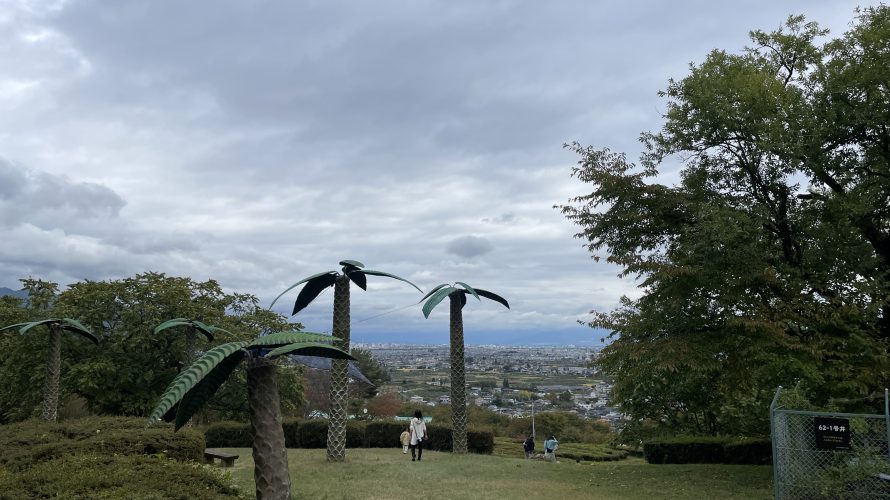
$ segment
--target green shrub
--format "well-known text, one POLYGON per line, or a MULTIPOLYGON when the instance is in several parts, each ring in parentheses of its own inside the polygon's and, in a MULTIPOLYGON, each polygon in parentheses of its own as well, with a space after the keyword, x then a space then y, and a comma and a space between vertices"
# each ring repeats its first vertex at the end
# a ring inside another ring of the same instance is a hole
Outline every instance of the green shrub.
POLYGON ((93 453, 108 455, 151 455, 161 453, 170 458, 181 460, 201 460, 205 446, 203 434, 185 428, 174 434, 172 425, 161 425, 145 429, 145 420, 140 418, 106 417, 91 417, 82 419, 51 423, 35 420, 0 426, 0 465, 12 471, 22 470, 36 463, 66 456, 93 453))
POLYGON ((704 436, 679 436, 675 437, 655 439, 644 443, 643 450, 645 459, 650 463, 657 464, 716 463, 741 464, 766 464, 771 463, 771 440, 760 438, 739 438, 704 436))
POLYGON ((234 422, 219 422, 210 425, 204 428, 204 434, 207 448, 248 448, 252 446, 253 440, 253 435, 249 424, 234 422))
POLYGON ((225 499, 248 498, 232 485, 226 472, 192 463, 184 463, 157 456, 129 456, 86 453, 61 457, 35 464, 28 469, 14 473, 5 473, 0 468, 0 499, 46 498, 133 499, 225 499))
POLYGON ((365 429, 366 439, 368 443, 368 447, 377 448, 388 448, 401 446, 399 439, 402 432, 408 429, 408 423, 392 421, 373 421, 366 424, 365 429))
POLYGON ((729 464, 762 465, 772 464, 772 443, 770 439, 766 438, 740 438, 724 444, 724 463, 729 464))
POLYGON ((307 420, 302 422, 298 429, 299 440, 296 447, 309 448, 326 448, 327 444, 327 436, 328 420, 314 420, 307 420))

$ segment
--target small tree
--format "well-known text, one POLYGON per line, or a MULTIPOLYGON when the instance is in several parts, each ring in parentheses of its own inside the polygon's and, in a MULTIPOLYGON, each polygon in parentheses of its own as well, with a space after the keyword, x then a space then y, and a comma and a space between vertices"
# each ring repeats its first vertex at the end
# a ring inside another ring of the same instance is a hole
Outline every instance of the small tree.
POLYGON ((175 421, 175 431, 180 428, 208 401, 242 361, 246 362, 248 398, 251 424, 254 436, 253 446, 254 472, 257 499, 290 499, 290 481, 283 429, 281 425, 279 396, 274 358, 289 354, 324 357, 347 360, 353 358, 345 352, 330 345, 334 340, 332 336, 308 332, 288 331, 258 337, 250 342, 245 341, 226 343, 209 350, 173 380, 150 415, 148 426, 160 420, 175 421))
POLYGON ((471 287, 467 283, 457 282, 453 285, 441 284, 433 288, 422 300, 427 300, 422 309, 426 319, 434 308, 447 296, 450 300, 450 351, 451 373, 451 399, 453 430, 453 453, 467 453, 467 448, 466 425, 467 427, 464 340, 462 310, 467 301, 467 293, 481 301, 480 297, 484 297, 502 304, 509 309, 509 304, 506 299, 489 291, 471 287))
MULTIPOLYGON (((341 349, 348 352, 350 348, 350 280, 363 290, 367 290, 367 275, 387 277, 405 282, 422 292, 417 286, 405 279, 386 272, 364 269, 364 264, 354 260, 344 260, 339 262, 342 267, 340 272, 328 271, 316 274, 299 281, 288 288, 272 301, 272 305, 286 293, 296 287, 305 284, 295 302, 292 314, 296 314, 307 306, 325 289, 333 286, 335 290, 334 302, 332 335, 338 339, 336 345, 341 349)), ((346 430, 348 391, 347 365, 345 361, 333 360, 331 370, 330 417, 327 444, 327 460, 339 462, 345 460, 346 430)))

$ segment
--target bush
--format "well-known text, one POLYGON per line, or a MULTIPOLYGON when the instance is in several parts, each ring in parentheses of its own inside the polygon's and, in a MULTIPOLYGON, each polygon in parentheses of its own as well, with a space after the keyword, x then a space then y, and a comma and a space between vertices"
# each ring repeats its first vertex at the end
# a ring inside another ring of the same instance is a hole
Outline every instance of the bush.
POLYGON ((150 455, 162 453, 167 457, 180 460, 201 460, 205 444, 201 433, 185 428, 174 434, 172 425, 161 425, 145 429, 145 419, 117 417, 91 417, 82 419, 51 423, 40 421, 28 421, 0 426, 0 465, 12 471, 22 470, 36 463, 55 459, 69 455, 93 453, 105 455, 150 455))
POLYGON ((247 448, 252 447, 253 439, 253 435, 249 424, 234 422, 219 422, 205 427, 204 434, 207 447, 212 448, 247 448))
POLYGON ((402 432, 408 429, 408 422, 384 421, 373 421, 366 424, 365 431, 368 447, 377 448, 389 448, 402 446, 399 440, 402 432))
MULTIPOLYGON (((399 438, 402 431, 407 429, 407 423, 388 421, 373 421, 369 422, 349 421, 347 425, 346 444, 347 448, 363 448, 372 447, 379 448, 400 447, 399 438)), ((314 420, 286 420, 282 425, 284 430, 286 447, 311 449, 326 448, 327 444, 328 421, 319 419, 314 420)), ((207 447, 252 447, 252 438, 249 425, 232 422, 224 422, 208 426, 205 430, 207 447)), ((451 427, 427 425, 429 440, 425 445, 425 449, 437 451, 452 451, 451 427)), ((494 447, 494 439, 492 433, 484 431, 468 430, 468 451, 476 453, 491 454, 494 447)))
POLYGON ((245 498, 236 487, 230 484, 226 473, 218 469, 209 468, 193 463, 184 463, 156 456, 132 456, 96 454, 89 453, 62 457, 35 464, 30 468, 14 473, 4 473, 0 468, 0 499, 45 498, 75 498, 108 499, 134 498, 147 499, 214 499, 245 498))
POLYGON ((724 463, 729 464, 766 465, 772 463, 772 443, 770 439, 764 438, 740 438, 729 442, 724 445, 724 463))
POLYGON ((327 438, 328 420, 307 420, 302 422, 298 429, 299 439, 295 447, 308 448, 326 448, 327 444, 327 438))
POLYGON ((644 443, 643 450, 645 459, 650 463, 659 464, 715 463, 738 464, 771 464, 771 440, 760 438, 738 438, 703 436, 680 436, 678 437, 656 439, 644 443))

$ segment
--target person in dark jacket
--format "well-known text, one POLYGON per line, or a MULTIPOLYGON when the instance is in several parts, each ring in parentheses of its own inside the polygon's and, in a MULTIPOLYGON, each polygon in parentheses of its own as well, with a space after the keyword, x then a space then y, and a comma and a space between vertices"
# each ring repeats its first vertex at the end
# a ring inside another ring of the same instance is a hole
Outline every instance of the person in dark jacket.
POLYGON ((531 458, 534 454, 535 450, 535 446, 534 437, 530 435, 523 443, 523 446, 525 454, 525 458, 527 459, 531 458))

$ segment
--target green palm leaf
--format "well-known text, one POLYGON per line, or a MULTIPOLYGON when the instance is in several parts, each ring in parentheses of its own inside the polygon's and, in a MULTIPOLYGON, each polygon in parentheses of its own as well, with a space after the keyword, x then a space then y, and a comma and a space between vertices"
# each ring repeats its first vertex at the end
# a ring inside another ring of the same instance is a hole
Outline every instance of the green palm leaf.
POLYGON ((248 344, 246 348, 255 348, 259 347, 270 348, 274 348, 290 344, 312 342, 333 342, 336 340, 333 336, 318 333, 297 331, 285 331, 262 336, 257 338, 248 344))
POLYGON ((422 310, 425 317, 428 318, 433 309, 446 297, 457 289, 451 286, 447 286, 440 289, 433 294, 427 301, 423 306, 422 310))
POLYGON ((363 269, 364 270, 359 271, 367 275, 371 275, 378 276, 387 277, 402 281, 409 284, 423 294, 422 290, 413 283, 408 280, 392 274, 380 271, 363 269))
POLYGON ((30 324, 30 322, 24 322, 26 323, 21 323, 4 326, 5 327, 0 328, 0 331, 3 331, 9 329, 21 328, 22 327, 30 324))
POLYGON ((29 330, 35 327, 40 325, 54 323, 60 321, 57 319, 47 319, 49 320, 44 320, 25 323, 23 327, 18 331, 22 334, 24 334, 29 330))
POLYGON ((166 321, 156 326, 153 332, 156 334, 165 329, 177 326, 182 326, 188 324, 189 319, 185 318, 175 318, 166 321))
POLYGON ((339 359, 356 360, 351 355, 340 349, 333 347, 328 344, 313 342, 304 342, 285 345, 272 350, 267 355, 267 357, 273 357, 287 354, 291 354, 339 359))
POLYGON ((359 268, 355 267, 350 267, 348 268, 344 268, 348 277, 352 281, 363 290, 367 291, 367 277, 359 268))
POLYGON ((69 318, 63 318, 60 323, 64 323, 62 327, 63 329, 77 333, 98 345, 99 339, 85 326, 77 320, 69 318))
POLYGON ((238 365, 246 354, 243 350, 238 350, 225 358, 218 364, 190 390, 184 395, 178 406, 175 417, 175 431, 185 425, 194 414, 210 399, 238 365))
POLYGON ((225 329, 218 327, 206 324, 197 320, 191 322, 193 327, 207 337, 208 341, 211 342, 214 340, 214 334, 218 332, 222 332, 226 333, 231 334, 231 332, 225 329))
POLYGON ((477 298, 477 300, 481 301, 478 294, 477 293, 474 288, 467 284, 462 282, 456 282, 456 284, 460 285, 464 288, 476 298, 477 298))
POLYGON ((159 403, 151 413, 148 420, 148 425, 152 424, 160 418, 190 390, 218 365, 229 356, 246 346, 249 342, 233 342, 218 346, 205 352, 197 361, 178 375, 169 385, 162 396, 159 403))
POLYGON ((339 265, 344 266, 351 266, 359 268, 361 268, 365 267, 364 264, 358 261, 352 260, 343 260, 339 262, 339 265))
POLYGON ((294 284, 289 287, 273 300, 269 307, 271 309, 278 300, 285 294, 289 291, 298 286, 311 280, 323 275, 328 274, 336 274, 336 271, 328 271, 326 272, 318 273, 301 280, 294 284))
POLYGON ((330 273, 326 273, 309 280, 300 292, 295 302, 292 314, 296 314, 307 306, 325 289, 334 285, 337 278, 337 273, 334 272, 330 273))
POLYGON ((475 288, 476 292, 481 296, 500 303, 506 307, 506 308, 510 309, 509 303, 502 297, 489 291, 481 289, 475 288))
POLYGON ((448 284, 440 284, 435 287, 423 296, 419 302, 423 302, 426 299, 432 295, 437 291, 444 287, 449 286, 448 284))

